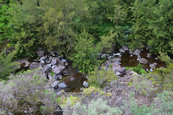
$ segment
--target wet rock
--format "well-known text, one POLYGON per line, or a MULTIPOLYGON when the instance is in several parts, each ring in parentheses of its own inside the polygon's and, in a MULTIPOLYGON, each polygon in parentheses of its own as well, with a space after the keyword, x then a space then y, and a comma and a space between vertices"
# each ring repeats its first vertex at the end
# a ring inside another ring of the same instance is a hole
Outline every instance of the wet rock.
POLYGON ((38 57, 40 57, 44 56, 44 51, 38 51, 36 52, 38 57))
POLYGON ((56 74, 60 74, 65 67, 66 66, 62 66, 60 65, 56 67, 53 69, 54 74, 55 73, 56 74))
POLYGON ((83 85, 86 89, 87 88, 89 87, 88 83, 85 81, 84 80, 83 85))
POLYGON ((68 76, 69 74, 69 73, 65 68, 63 71, 63 75, 68 76))
POLYGON ((157 65, 157 63, 154 63, 149 65, 151 69, 155 69, 157 65))
POLYGON ((125 50, 121 48, 119 50, 120 53, 125 53, 125 50))
POLYGON ((121 57, 121 53, 117 53, 113 54, 113 56, 117 56, 121 57))
POLYGON ((142 64, 147 64, 149 62, 144 58, 142 58, 138 61, 142 64))
POLYGON ((39 65, 39 63, 35 62, 34 62, 30 64, 29 69, 36 69, 39 65))
POLYGON ((121 47, 126 51, 128 51, 129 50, 128 46, 124 45, 121 47))
POLYGON ((139 49, 136 49, 133 53, 134 55, 139 56, 141 52, 139 49))
POLYGON ((52 84, 51 85, 52 88, 57 88, 59 81, 56 81, 52 84))

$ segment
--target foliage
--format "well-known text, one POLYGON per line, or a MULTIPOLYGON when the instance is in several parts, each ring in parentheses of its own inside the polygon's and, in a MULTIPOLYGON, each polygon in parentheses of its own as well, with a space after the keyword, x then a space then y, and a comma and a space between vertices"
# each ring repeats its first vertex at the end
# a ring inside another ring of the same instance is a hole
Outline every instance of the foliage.
POLYGON ((98 68, 94 68, 96 69, 90 73, 88 77, 89 78, 88 83, 91 85, 98 86, 96 87, 101 87, 101 88, 105 86, 105 85, 109 85, 111 81, 115 80, 119 79, 118 78, 115 74, 112 69, 105 70, 105 68, 103 67, 101 67, 100 70, 98 68))
POLYGON ((153 79, 152 78, 153 82, 157 83, 156 85, 162 90, 171 90, 173 87, 173 76, 172 78, 173 72, 173 65, 171 62, 167 68, 158 68, 152 72, 151 71, 150 75, 153 79))
POLYGON ((75 46, 74 45, 74 50, 71 56, 71 60, 73 61, 75 67, 77 66, 79 70, 83 73, 87 73, 91 72, 94 68, 100 65, 101 62, 102 61, 97 59, 97 54, 99 54, 105 47, 105 49, 109 49, 111 45, 112 36, 105 36, 101 38, 101 42, 99 44, 95 45, 93 39, 93 38, 89 33, 84 30, 83 31, 76 39, 75 46))
POLYGON ((1 52, 0 55, 0 79, 3 80, 1 79, 6 80, 9 78, 7 76, 11 74, 9 73, 11 73, 18 69, 18 67, 19 63, 15 62, 12 62, 15 54, 16 54, 16 50, 8 54, 5 53, 5 51, 1 52))
POLYGON ((172 99, 173 93, 173 92, 171 92, 165 91, 165 92, 158 94, 158 95, 154 100, 154 102, 150 105, 152 106, 146 107, 148 106, 144 105, 139 106, 137 103, 137 102, 133 96, 133 94, 130 95, 130 99, 125 101, 124 102, 125 105, 120 108, 125 111, 125 114, 140 115, 155 115, 153 114, 158 115, 172 115, 173 113, 173 105, 172 107, 173 103, 172 99))
POLYGON ((133 80, 133 84, 132 82, 131 86, 135 87, 136 90, 140 95, 149 96, 153 95, 157 89, 154 85, 152 81, 145 76, 143 75, 137 75, 139 76, 134 76, 133 80))
POLYGON ((57 101, 56 94, 50 90, 49 91, 46 87, 45 89, 46 82, 46 78, 41 75, 39 71, 41 70, 35 70, 33 71, 29 71, 19 75, 13 76, 11 74, 10 78, 11 79, 4 84, 1 82, 0 83, 0 104, 2 108, 6 108, 7 109, 11 112, 15 114, 28 114, 30 113, 35 114, 39 114, 40 112, 43 114, 53 114, 53 110, 55 110, 57 105, 57 101), (41 112, 40 110, 41 108, 41 112))
POLYGON ((107 105, 107 102, 99 98, 100 99, 94 100, 91 101, 91 103, 90 101, 88 105, 83 104, 79 102, 77 103, 72 107, 70 107, 69 106, 67 103, 66 108, 68 107, 68 109, 64 109, 64 114, 69 115, 69 114, 76 115, 97 115, 101 114, 108 115, 119 115, 123 113, 119 110, 120 109, 113 107, 109 107, 111 106, 107 105), (70 110, 72 109, 72 113, 69 112, 71 112, 70 110))
POLYGON ((135 67, 126 67, 126 70, 131 70, 137 72, 139 74, 147 74, 147 72, 143 69, 141 64, 139 64, 135 67))
POLYGON ((133 13, 132 16, 133 19, 130 21, 134 24, 133 25, 131 29, 133 32, 133 34, 131 34, 129 40, 132 42, 129 42, 129 45, 133 48, 140 48, 145 46, 146 45, 151 49, 149 50, 156 54, 160 51, 165 50, 165 52, 167 52, 171 53, 170 46, 169 42, 170 44, 172 41, 173 24, 172 20, 171 22, 173 14, 172 7, 173 1, 171 0, 159 0, 161 1, 153 0, 146 0, 138 1, 140 0, 135 0, 135 1, 132 8, 131 9, 133 13))

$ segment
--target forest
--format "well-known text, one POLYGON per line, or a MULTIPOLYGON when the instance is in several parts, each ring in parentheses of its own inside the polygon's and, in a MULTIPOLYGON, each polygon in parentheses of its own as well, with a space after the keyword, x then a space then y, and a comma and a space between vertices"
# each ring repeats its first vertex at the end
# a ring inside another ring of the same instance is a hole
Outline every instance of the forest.
POLYGON ((0 115, 32 115, 125 115, 173 115, 173 19, 173 0, 0 0, 0 115), (73 84, 82 85, 76 88, 73 84), (138 62, 128 62, 133 59, 138 62), (73 76, 84 76, 79 78, 73 76), (143 57, 144 53, 147 57, 143 57))

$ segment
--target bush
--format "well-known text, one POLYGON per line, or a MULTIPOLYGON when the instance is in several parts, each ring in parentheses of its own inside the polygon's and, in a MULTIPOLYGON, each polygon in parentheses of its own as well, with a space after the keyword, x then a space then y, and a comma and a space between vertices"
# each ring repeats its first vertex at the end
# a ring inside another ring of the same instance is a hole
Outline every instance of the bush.
POLYGON ((10 76, 10 80, 5 83, 0 82, 0 107, 5 109, 5 107, 9 111, 15 114, 40 114, 38 113, 47 114, 53 114, 54 110, 56 109, 57 103, 58 99, 57 101, 56 95, 53 91, 49 90, 47 86, 46 85, 46 78, 44 77, 40 74, 40 70, 35 70, 33 71, 29 71, 19 75, 14 76, 10 76))
MULTIPOLYGON (((80 102, 76 103, 72 108, 71 106, 69 111, 69 109, 64 109, 64 114, 67 115, 72 115, 70 114, 75 115, 104 115, 102 114, 107 115, 121 115, 122 113, 118 108, 109 106, 108 104, 107 106, 107 102, 99 98, 100 99, 95 100, 91 100, 88 105, 83 104, 80 102)), ((65 106, 68 107, 68 104, 65 106)))
POLYGON ((132 86, 134 86, 138 93, 141 95, 152 96, 150 95, 154 94, 157 89, 154 85, 152 81, 147 78, 148 77, 141 75, 137 75, 139 76, 134 76, 132 86))
POLYGON ((98 86, 96 87, 101 87, 101 88, 105 86, 106 85, 108 85, 111 81, 115 80, 119 79, 118 78, 115 74, 112 69, 105 70, 104 66, 103 68, 102 66, 100 70, 96 68, 95 69, 95 70, 90 73, 88 77, 89 78, 88 83, 91 85, 98 86))
POLYGON ((135 67, 126 67, 126 70, 131 70, 137 72, 139 74, 147 74, 147 72, 143 69, 141 64, 139 64, 135 67))

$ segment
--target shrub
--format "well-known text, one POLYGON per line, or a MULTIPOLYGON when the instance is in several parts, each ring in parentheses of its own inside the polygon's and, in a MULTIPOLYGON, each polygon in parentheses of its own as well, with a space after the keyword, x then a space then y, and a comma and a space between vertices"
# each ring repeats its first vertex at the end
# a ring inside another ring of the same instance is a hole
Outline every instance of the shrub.
POLYGON ((35 71, 24 72, 26 73, 14 76, 11 75, 10 78, 12 80, 10 80, 5 83, 0 82, 0 106, 7 109, 11 112, 15 114, 40 114, 38 113, 47 114, 53 114, 53 110, 55 110, 57 105, 57 100, 56 95, 53 91, 49 90, 47 86, 46 85, 46 78, 44 77, 40 74, 40 70, 33 70, 35 71))
MULTIPOLYGON (((67 115, 72 115, 70 114, 75 115, 101 115, 99 114, 104 115, 102 114, 107 115, 119 115, 123 113, 118 109, 119 108, 109 106, 108 104, 107 106, 107 102, 99 98, 100 99, 95 100, 91 100, 88 105, 83 104, 80 102, 76 103, 74 106, 70 107, 70 111, 69 109, 64 109, 64 114, 67 115)), ((65 106, 68 107, 68 104, 65 106)))
POLYGON ((118 78, 115 74, 112 69, 105 70, 104 66, 103 68, 102 66, 100 70, 96 68, 95 69, 95 70, 90 73, 88 77, 89 77, 88 83, 91 85, 98 86, 96 87, 101 87, 101 88, 105 86, 106 85, 108 85, 111 81, 115 80, 119 79, 118 78))
POLYGON ((147 78, 146 76, 142 75, 137 75, 139 76, 134 76, 132 86, 134 86, 138 93, 141 95, 151 96, 154 92, 155 94, 155 90, 156 92, 157 88, 156 89, 152 81, 147 78))

